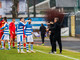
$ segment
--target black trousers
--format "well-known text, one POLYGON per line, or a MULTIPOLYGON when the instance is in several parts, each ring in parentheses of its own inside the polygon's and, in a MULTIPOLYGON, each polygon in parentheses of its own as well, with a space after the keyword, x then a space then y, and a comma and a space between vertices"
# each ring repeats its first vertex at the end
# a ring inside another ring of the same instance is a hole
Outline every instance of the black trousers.
POLYGON ((44 43, 45 34, 41 34, 42 43, 44 43))
POLYGON ((61 37, 53 37, 52 48, 52 52, 56 51, 56 42, 58 42, 59 48, 61 53, 62 51, 62 46, 61 37))
POLYGON ((49 35, 51 36, 49 37, 51 46, 52 46, 53 39, 53 35, 49 35))

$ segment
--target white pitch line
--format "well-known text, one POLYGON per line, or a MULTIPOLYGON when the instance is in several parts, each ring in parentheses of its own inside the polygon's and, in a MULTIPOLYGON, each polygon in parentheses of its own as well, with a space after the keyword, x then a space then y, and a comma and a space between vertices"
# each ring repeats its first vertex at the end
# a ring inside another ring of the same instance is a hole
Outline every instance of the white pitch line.
MULTIPOLYGON (((66 58, 76 60, 80 60, 80 59, 75 58, 64 55, 58 54, 51 54, 54 55, 61 56, 66 58)), ((39 50, 38 50, 35 51, 46 54, 50 54, 39 50)))

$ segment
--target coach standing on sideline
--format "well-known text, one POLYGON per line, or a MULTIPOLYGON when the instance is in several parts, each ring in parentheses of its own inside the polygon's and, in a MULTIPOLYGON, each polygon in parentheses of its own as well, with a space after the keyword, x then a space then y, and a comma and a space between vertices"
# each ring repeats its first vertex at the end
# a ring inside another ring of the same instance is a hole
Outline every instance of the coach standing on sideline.
MULTIPOLYGON (((49 31, 49 36, 51 47, 53 47, 54 38, 53 40, 54 30, 53 32, 54 22, 52 21, 51 20, 49 24, 49 21, 47 24, 48 26, 47 31, 49 31)), ((51 52, 48 53, 53 53, 51 49, 51 52)), ((54 53, 56 53, 55 51, 54 53)))
POLYGON ((54 27, 54 24, 52 20, 50 23, 49 29, 49 33, 50 37, 49 36, 51 45, 52 46, 53 39, 53 35, 54 31, 53 32, 52 27, 54 27))
POLYGON ((53 38, 54 39, 52 45, 53 45, 52 50, 53 53, 56 52, 56 41, 57 41, 59 46, 60 52, 61 55, 62 53, 62 48, 61 35, 61 26, 58 18, 55 18, 54 21, 54 27, 52 27, 53 31, 54 31, 53 38))
POLYGON ((42 24, 41 23, 40 31, 41 33, 42 45, 44 45, 44 40, 46 32, 46 27, 42 24))

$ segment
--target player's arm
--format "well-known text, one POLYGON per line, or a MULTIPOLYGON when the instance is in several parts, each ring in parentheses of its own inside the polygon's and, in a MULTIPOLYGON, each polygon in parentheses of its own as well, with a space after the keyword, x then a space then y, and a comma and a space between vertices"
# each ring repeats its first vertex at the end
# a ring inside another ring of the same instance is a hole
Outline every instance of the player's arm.
POLYGON ((20 25, 24 26, 26 25, 22 22, 21 21, 20 25))
POLYGON ((26 38, 27 38, 26 34, 26 30, 24 28, 24 33, 26 38))
POLYGON ((30 21, 28 20, 24 21, 26 22, 26 24, 30 21))
POLYGON ((33 29, 32 27, 31 32, 33 35, 33 29))
POLYGON ((26 32, 26 28, 25 26, 24 31, 25 36, 27 39, 26 32))
POLYGON ((17 34, 17 27, 18 29, 17 25, 15 25, 16 29, 15 31, 17 34))
POLYGON ((51 35, 51 31, 49 31, 49 35, 51 35))
POLYGON ((7 25, 8 24, 3 24, 5 25, 1 28, 0 29, 4 29, 7 25))

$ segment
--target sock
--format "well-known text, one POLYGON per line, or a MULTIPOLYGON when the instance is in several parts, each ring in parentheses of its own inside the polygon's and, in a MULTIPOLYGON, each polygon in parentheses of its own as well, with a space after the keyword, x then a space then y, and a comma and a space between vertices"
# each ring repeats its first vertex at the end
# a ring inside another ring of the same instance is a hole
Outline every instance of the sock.
POLYGON ((26 43, 24 43, 24 47, 26 47, 26 43))
POLYGON ((1 46, 1 42, 0 40, 0 44, 1 46))
POLYGON ((21 51, 23 51, 23 42, 21 42, 21 51))
POLYGON ((8 47, 10 50, 10 42, 8 42, 8 47))
POLYGON ((13 41, 13 48, 15 44, 13 41))
POLYGON ((33 44, 31 44, 31 50, 33 50, 33 44))
POLYGON ((29 48, 29 44, 26 44, 26 49, 28 52, 29 48))
POLYGON ((4 49, 5 47, 5 42, 4 44, 4 49))
POLYGON ((5 42, 1 41, 2 45, 2 48, 4 48, 4 43, 5 42))
POLYGON ((19 46, 20 46, 18 41, 17 45, 17 49, 19 53, 19 46))
POLYGON ((0 42, 0 49, 1 47, 1 40, 0 42))
POLYGON ((11 42, 10 45, 11 47, 11 42))

